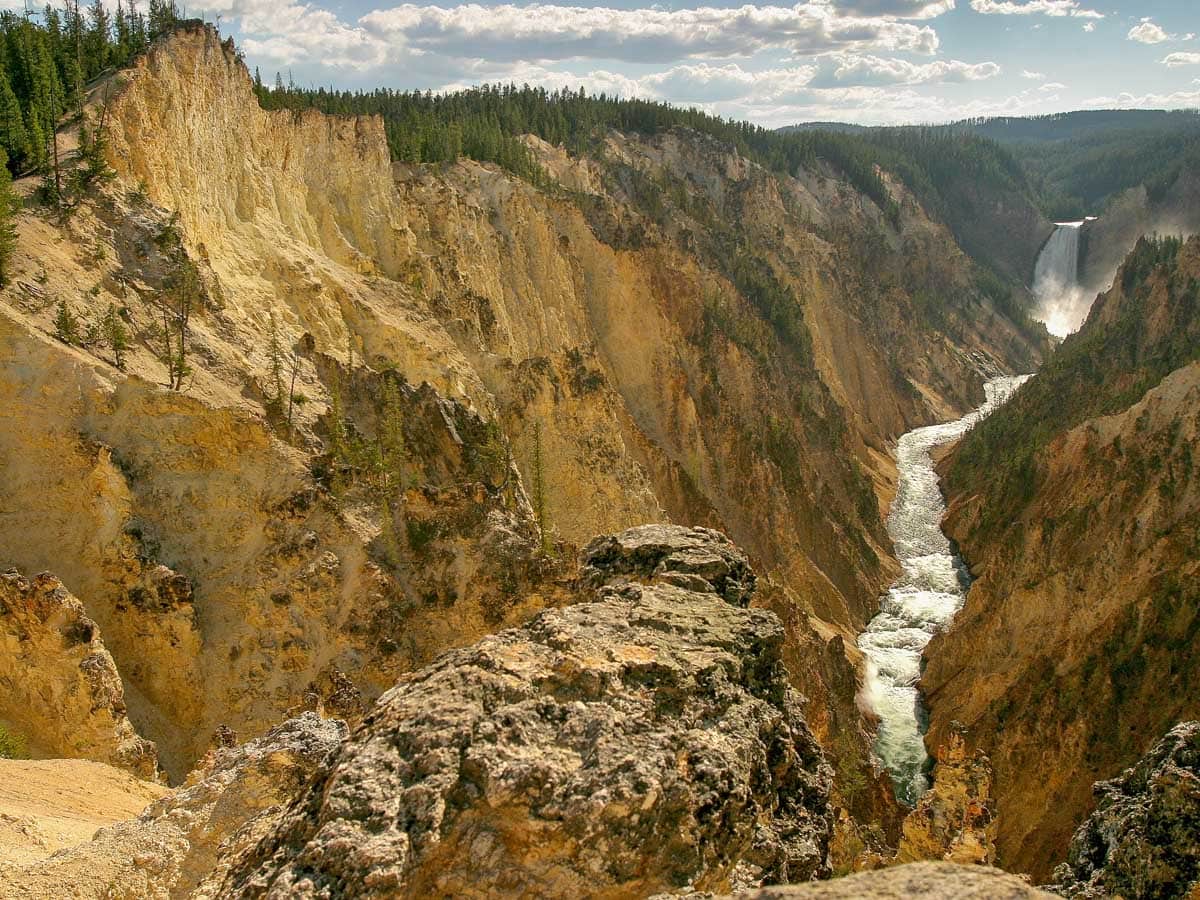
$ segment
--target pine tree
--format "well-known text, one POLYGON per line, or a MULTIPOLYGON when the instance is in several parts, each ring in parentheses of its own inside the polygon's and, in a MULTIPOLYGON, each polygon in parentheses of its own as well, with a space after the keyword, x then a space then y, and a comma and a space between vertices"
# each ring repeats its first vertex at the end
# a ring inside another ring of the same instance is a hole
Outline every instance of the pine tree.
POLYGON ((115 54, 118 60, 122 64, 132 56, 134 50, 129 19, 124 6, 123 0, 118 0, 115 19, 116 39, 115 54))
POLYGON ((162 341, 161 359, 167 368, 169 389, 177 391, 182 390, 185 379, 191 372, 187 359, 191 315, 198 309, 202 299, 202 284, 197 266, 180 251, 176 269, 168 278, 157 301, 162 320, 159 336, 162 341))
POLYGON ((17 246, 17 234, 14 219, 20 204, 19 199, 13 191, 11 175, 7 166, 7 159, 0 149, 0 286, 8 284, 12 260, 17 246))
POLYGON ((129 348, 129 339, 128 332, 122 319, 115 306, 110 305, 101 323, 102 335, 113 352, 115 366, 123 371, 125 367, 125 354, 129 348))
POLYGON ((268 352, 271 371, 272 384, 274 391, 274 400, 281 408, 283 396, 283 355, 279 337, 277 319, 273 309, 270 314, 270 338, 268 348, 268 352))
POLYGON ((60 301, 58 305, 54 324, 56 337, 68 345, 75 345, 80 342, 79 323, 77 318, 64 301, 60 301))
POLYGON ((89 81, 109 66, 111 20, 102 0, 94 0, 93 5, 89 11, 89 20, 87 33, 84 40, 85 56, 85 76, 89 81))
POLYGON ((391 378, 387 378, 382 387, 382 399, 380 417, 377 428, 377 438, 381 488, 389 495, 393 489, 403 487, 405 464, 408 458, 407 448, 403 429, 403 414, 399 389, 391 378))
POLYGON ((548 553, 552 546, 551 541, 550 525, 546 508, 546 490, 544 476, 541 426, 540 422, 535 422, 533 428, 532 481, 532 501, 536 523, 539 527, 541 550, 548 553))
POLYGON ((173 30, 179 22, 180 14, 178 7, 174 0, 150 0, 149 11, 149 38, 153 40, 173 30))
POLYGON ((11 86, 6 67, 0 66, 0 146, 4 150, 6 160, 12 160, 17 166, 29 156, 29 144, 23 116, 19 102, 11 86))

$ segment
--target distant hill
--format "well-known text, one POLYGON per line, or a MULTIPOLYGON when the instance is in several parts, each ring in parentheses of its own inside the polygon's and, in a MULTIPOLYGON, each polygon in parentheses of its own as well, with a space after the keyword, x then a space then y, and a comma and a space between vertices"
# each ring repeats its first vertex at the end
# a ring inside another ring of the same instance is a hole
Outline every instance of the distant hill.
POLYGON ((1053 220, 1073 220, 1102 213, 1110 200, 1129 188, 1145 185, 1153 202, 1161 199, 1186 169, 1200 169, 1200 110, 1086 110, 1035 117, 1005 117, 966 119, 940 126, 903 128, 873 128, 841 123, 805 123, 780 129, 787 133, 814 131, 854 133, 863 136, 911 131, 960 133, 986 138, 1001 145, 1019 162, 1044 213, 1053 220))

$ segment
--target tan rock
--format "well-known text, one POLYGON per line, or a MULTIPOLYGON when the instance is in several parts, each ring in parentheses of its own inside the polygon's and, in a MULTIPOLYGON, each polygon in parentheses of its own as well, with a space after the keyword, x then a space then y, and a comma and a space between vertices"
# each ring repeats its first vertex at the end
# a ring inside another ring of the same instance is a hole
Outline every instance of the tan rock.
POLYGON ((153 802, 137 817, 104 826, 92 837, 45 858, 7 869, 0 895, 5 900, 55 900, 64 896, 78 900, 178 900, 185 897, 214 897, 198 887, 203 878, 221 870, 222 861, 252 845, 280 811, 281 805, 290 802, 321 762, 347 734, 344 722, 324 720, 310 713, 282 724, 261 738, 238 747, 215 750, 181 787, 153 802))
POLYGON ((26 744, 34 755, 88 759, 117 766, 149 780, 158 777, 156 746, 138 734, 128 718, 121 678, 94 622, 86 616, 82 604, 67 592, 59 580, 46 572, 27 579, 14 570, 0 575, 0 720, 26 744))
MULTIPOLYGON (((134 777, 127 772, 102 763, 72 759, 20 760, 0 759, 0 886, 11 886, 16 879, 16 872, 59 851, 88 841, 99 828, 136 816, 149 804, 168 792, 166 786, 134 777)), ((0 887, 0 897, 8 897, 8 887, 0 887)))
POLYGON ((1026 881, 998 869, 978 866, 965 866, 943 862, 918 862, 881 870, 856 874, 832 881, 812 884, 770 888, 738 895, 739 900, 864 900, 1052 900, 1055 895, 1033 887, 1026 881))
POLYGON ((992 792, 993 775, 989 761, 982 752, 969 750, 965 741, 965 728, 951 728, 944 743, 936 749, 932 786, 918 801, 915 809, 904 819, 899 847, 894 861, 901 864, 923 860, 941 860, 962 864, 995 865, 995 837, 997 829, 992 792))

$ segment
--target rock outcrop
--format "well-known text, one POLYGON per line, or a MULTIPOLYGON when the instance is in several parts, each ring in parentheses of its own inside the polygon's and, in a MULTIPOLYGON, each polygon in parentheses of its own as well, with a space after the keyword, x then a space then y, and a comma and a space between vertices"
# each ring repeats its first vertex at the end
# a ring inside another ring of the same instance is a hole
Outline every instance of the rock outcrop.
POLYGON ((1055 890, 1064 896, 1084 900, 1114 897, 1176 899, 1200 897, 1200 722, 1186 722, 1174 727, 1142 760, 1115 779, 1095 784, 1097 806, 1072 839, 1067 862, 1055 871, 1055 890))
POLYGON ((1082 289, 1094 296, 1109 289, 1116 273, 1127 255, 1141 237, 1156 234, 1179 234, 1186 235, 1200 233, 1200 172, 1184 168, 1174 182, 1164 186, 1153 197, 1145 185, 1140 185, 1108 200, 1102 216, 1084 224, 1081 234, 1078 278, 1082 289))
POLYGON ((969 727, 968 747, 985 751, 995 770, 997 865, 1045 881, 1065 856, 1071 836, 1092 806, 1091 785, 1131 766, 1175 723, 1200 717, 1200 696, 1193 688, 1200 676, 1200 472, 1195 459, 1200 436, 1200 240, 1141 242, 1082 327, 1011 401, 967 436, 948 461, 943 481, 950 503, 945 526, 976 577, 952 628, 929 644, 922 684, 932 714, 927 745, 936 749, 956 720, 969 727))
POLYGON ((722 890, 761 882, 800 881, 828 874, 830 771, 799 712, 799 698, 787 684, 781 661, 783 627, 772 613, 746 608, 750 579, 740 552, 714 532, 655 526, 595 542, 584 560, 595 595, 589 600, 541 614, 524 626, 499 633, 405 677, 377 703, 351 741, 335 754, 273 832, 233 865, 219 892, 229 897, 484 897, 502 894, 550 897, 636 897, 673 889, 722 890))
POLYGON ((997 828, 992 793, 993 775, 989 760, 981 751, 968 751, 963 728, 952 728, 945 742, 934 753, 935 764, 932 786, 918 801, 914 810, 904 819, 899 846, 894 862, 905 863, 923 860, 943 860, 960 864, 993 865, 996 857, 995 836, 997 828))
POLYGON ((151 780, 158 776, 156 746, 139 735, 128 718, 123 685, 112 657, 106 649, 96 623, 86 615, 82 604, 66 590, 58 579, 46 572, 27 579, 14 570, 0 575, 0 719, 28 744, 28 750, 38 756, 77 758, 107 763, 151 780))
POLYGON ((214 749, 181 787, 149 805, 139 817, 104 827, 90 840, 17 870, 6 871, 8 884, 0 893, 6 900, 39 900, 67 896, 81 900, 179 900, 186 897, 214 900, 218 896, 200 885, 204 878, 219 878, 226 863, 254 843, 300 792, 315 770, 348 735, 344 723, 307 713, 273 728, 265 735, 244 745, 214 749))

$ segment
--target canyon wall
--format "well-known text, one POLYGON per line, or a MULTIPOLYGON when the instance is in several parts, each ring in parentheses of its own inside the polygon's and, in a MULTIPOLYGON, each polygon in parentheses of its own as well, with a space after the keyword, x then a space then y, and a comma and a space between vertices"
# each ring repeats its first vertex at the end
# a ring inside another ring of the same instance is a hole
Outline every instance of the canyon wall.
POLYGON ((1110 199, 1102 215, 1082 227, 1079 264, 1079 283, 1086 293, 1093 295, 1106 291, 1111 287, 1113 278, 1125 257, 1140 237, 1153 234, 1172 235, 1187 235, 1200 233, 1200 174, 1185 168, 1172 184, 1152 195, 1144 185, 1132 188, 1110 199))
POLYGON ((1200 237, 1186 243, 1142 241, 1125 262, 1112 289, 1100 297, 1080 332, 1068 338, 1046 367, 1005 406, 968 436, 944 465, 950 506, 945 525, 977 578, 951 630, 932 641, 921 685, 931 708, 930 747, 943 740, 955 719, 969 726, 970 743, 988 753, 995 770, 998 865, 1044 879, 1065 856, 1071 833, 1092 805, 1090 783, 1113 776, 1132 763, 1179 720, 1197 716, 1196 678, 1200 672, 1197 561, 1200 557, 1200 480, 1195 451, 1200 434, 1200 237))
MULTIPOLYGON (((765 578, 759 600, 784 616, 790 676, 808 698, 818 738, 842 737, 851 772, 868 768, 868 731, 855 705, 854 638, 895 569, 881 519, 895 480, 888 443, 912 425, 953 416, 978 402, 985 375, 1034 369, 1046 343, 1012 324, 977 286, 975 265, 895 178, 888 183, 901 208, 898 227, 828 166, 777 177, 713 140, 684 130, 641 136, 614 133, 586 159, 531 141, 554 183, 543 189, 471 160, 440 166, 391 165, 379 120, 260 109, 234 47, 198 26, 165 39, 91 95, 107 108, 109 162, 116 174, 63 221, 32 205, 22 213, 14 284, 0 295, 0 500, 0 564, 55 571, 100 626, 123 679, 130 718, 177 780, 225 726, 248 738, 297 709, 317 707, 354 718, 402 673, 570 596, 573 544, 635 524, 673 520, 719 527, 744 546, 765 578), (194 269, 199 287, 189 316, 184 390, 168 391, 163 339, 178 324, 179 281, 194 269), (120 360, 90 328, 109 309, 126 323, 132 346, 120 360), (71 346, 54 335, 61 307, 82 320, 71 346)), ((886 804, 886 788, 856 791, 860 804, 886 804)))

